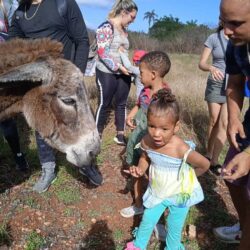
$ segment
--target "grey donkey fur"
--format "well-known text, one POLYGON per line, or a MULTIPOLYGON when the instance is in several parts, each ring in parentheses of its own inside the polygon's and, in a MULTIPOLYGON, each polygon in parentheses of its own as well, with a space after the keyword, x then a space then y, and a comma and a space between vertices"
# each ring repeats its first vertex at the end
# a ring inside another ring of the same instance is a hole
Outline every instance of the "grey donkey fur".
POLYGON ((88 165, 100 151, 100 139, 89 103, 83 75, 79 69, 69 61, 62 58, 62 45, 55 41, 47 39, 42 39, 30 40, 16 39, 0 44, 0 121, 14 116, 19 113, 23 114, 29 126, 38 131, 43 138, 53 147, 66 154, 67 160, 77 166, 88 165))

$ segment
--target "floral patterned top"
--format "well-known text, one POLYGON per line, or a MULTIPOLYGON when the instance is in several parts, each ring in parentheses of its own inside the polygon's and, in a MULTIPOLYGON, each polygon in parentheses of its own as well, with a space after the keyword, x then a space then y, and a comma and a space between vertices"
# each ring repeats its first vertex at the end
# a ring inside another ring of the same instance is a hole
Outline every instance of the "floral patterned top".
POLYGON ((2 7, 0 3, 0 32, 7 32, 8 25, 10 25, 12 16, 17 6, 14 2, 15 1, 9 0, 3 0, 3 5, 2 7), (5 15, 7 18, 7 20, 6 21, 5 15), (7 25, 6 23, 7 22, 7 25))
POLYGON ((107 73, 111 73, 120 74, 119 69, 119 67, 122 63, 120 56, 120 54, 118 50, 120 46, 124 46, 125 52, 128 56, 129 43, 128 39, 126 35, 122 34, 108 21, 106 21, 99 26, 96 31, 97 51, 98 54, 97 67, 100 70, 107 73))
POLYGON ((6 34, 8 30, 8 26, 10 25, 12 16, 17 6, 16 1, 14 4, 14 1, 10 0, 3 0, 3 5, 0 4, 0 38, 0 42, 1 42, 5 41, 6 35, 4 35, 4 33, 6 34))

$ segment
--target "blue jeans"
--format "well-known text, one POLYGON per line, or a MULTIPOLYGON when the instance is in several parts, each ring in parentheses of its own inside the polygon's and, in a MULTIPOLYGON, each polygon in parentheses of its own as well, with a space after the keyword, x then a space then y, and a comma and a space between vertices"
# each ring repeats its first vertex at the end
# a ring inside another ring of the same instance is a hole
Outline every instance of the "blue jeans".
POLYGON ((169 209, 169 213, 166 219, 167 226, 166 245, 165 250, 178 250, 185 249, 181 242, 181 238, 183 226, 185 222, 186 217, 188 213, 189 209, 188 207, 182 208, 177 207, 172 205, 169 201, 166 200, 152 208, 145 209, 143 217, 138 230, 136 233, 136 238, 134 241, 134 245, 142 250, 146 249, 149 240, 154 228, 161 216, 167 207, 169 209))
POLYGON ((55 167, 55 157, 53 149, 47 144, 37 131, 35 133, 38 150, 39 157, 40 163, 42 166, 42 168, 47 168, 54 169, 55 167))

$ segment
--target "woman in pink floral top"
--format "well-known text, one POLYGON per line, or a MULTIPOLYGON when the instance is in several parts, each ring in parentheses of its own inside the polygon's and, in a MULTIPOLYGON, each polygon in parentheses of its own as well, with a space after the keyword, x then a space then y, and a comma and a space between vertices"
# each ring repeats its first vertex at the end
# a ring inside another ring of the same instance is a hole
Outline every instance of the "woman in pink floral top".
POLYGON ((129 45, 127 30, 128 25, 134 21, 136 17, 138 8, 132 0, 117 0, 108 16, 108 20, 100 25, 96 31, 96 35, 98 50, 98 57, 96 69, 96 81, 99 92, 99 105, 96 114, 96 121, 99 132, 101 136, 107 121, 113 98, 115 99, 115 122, 117 134, 113 141, 120 145, 125 145, 124 133, 125 127, 125 121, 126 105, 131 83, 131 78, 126 68, 122 64, 119 52, 120 45, 124 47, 126 53, 128 53, 129 45))

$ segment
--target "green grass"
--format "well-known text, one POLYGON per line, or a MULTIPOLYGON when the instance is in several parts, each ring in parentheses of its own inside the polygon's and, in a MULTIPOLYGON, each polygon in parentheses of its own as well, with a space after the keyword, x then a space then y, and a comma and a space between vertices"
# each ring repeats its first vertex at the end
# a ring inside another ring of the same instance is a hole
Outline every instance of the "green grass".
POLYGON ((64 216, 69 217, 73 216, 74 214, 74 209, 72 208, 66 208, 64 211, 64 216))
POLYGON ((75 225, 76 228, 80 230, 85 228, 86 226, 86 224, 83 220, 79 219, 75 225))
POLYGON ((74 186, 74 185, 72 182, 73 177, 68 173, 65 167, 61 166, 60 165, 57 175, 57 180, 53 184, 54 192, 58 199, 66 205, 69 205, 80 201, 81 197, 80 191, 78 187, 74 186))
POLYGON ((23 202, 23 204, 29 206, 31 208, 36 209, 40 209, 40 207, 39 203, 35 200, 36 199, 30 196, 28 196, 23 202))
POLYGON ((113 237, 116 242, 117 242, 121 241, 124 235, 124 232, 120 229, 116 229, 113 233, 113 237))
POLYGON ((6 223, 2 223, 1 225, 0 223, 0 247, 1 245, 5 245, 9 246, 11 242, 12 238, 10 232, 10 231, 7 224, 6 223))
POLYGON ((46 241, 42 236, 37 233, 37 232, 34 231, 32 232, 28 235, 26 245, 25 250, 38 250, 42 248, 46 243, 46 241))
POLYGON ((95 218, 100 216, 101 214, 101 212, 96 210, 93 210, 93 209, 89 211, 88 216, 91 218, 95 218))
POLYGON ((107 148, 114 143, 113 138, 113 137, 108 136, 110 137, 105 136, 102 141, 101 148, 101 152, 97 157, 97 165, 101 166, 105 160, 105 153, 107 148))
POLYGON ((79 190, 78 190, 73 187, 66 187, 60 190, 56 191, 56 195, 58 199, 66 205, 69 205, 80 201, 81 197, 79 190))

